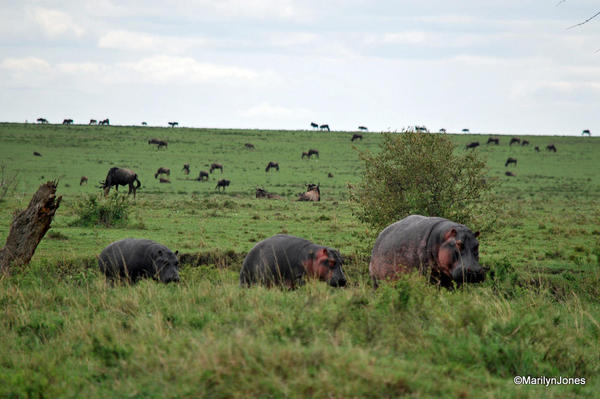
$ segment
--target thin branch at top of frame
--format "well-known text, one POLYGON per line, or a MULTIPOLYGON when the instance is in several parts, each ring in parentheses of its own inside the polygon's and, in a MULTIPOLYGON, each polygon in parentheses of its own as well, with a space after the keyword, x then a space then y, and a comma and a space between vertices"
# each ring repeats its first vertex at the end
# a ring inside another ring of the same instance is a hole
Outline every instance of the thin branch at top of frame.
POLYGON ((590 21, 599 15, 600 15, 600 11, 598 12, 589 18, 585 20, 584 21, 569 27, 566 30, 571 29, 575 27, 580 26, 590 21))

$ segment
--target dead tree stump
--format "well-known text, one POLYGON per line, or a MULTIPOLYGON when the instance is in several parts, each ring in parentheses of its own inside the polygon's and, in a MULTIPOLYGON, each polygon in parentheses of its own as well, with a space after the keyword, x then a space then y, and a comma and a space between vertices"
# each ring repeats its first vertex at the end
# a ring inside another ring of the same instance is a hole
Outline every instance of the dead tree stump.
POLYGON ((5 246, 0 251, 0 273, 9 273, 11 266, 19 266, 27 264, 32 257, 39 243, 49 229, 54 215, 60 204, 62 196, 56 197, 57 182, 50 182, 42 184, 32 198, 27 208, 16 215, 13 220, 5 246))

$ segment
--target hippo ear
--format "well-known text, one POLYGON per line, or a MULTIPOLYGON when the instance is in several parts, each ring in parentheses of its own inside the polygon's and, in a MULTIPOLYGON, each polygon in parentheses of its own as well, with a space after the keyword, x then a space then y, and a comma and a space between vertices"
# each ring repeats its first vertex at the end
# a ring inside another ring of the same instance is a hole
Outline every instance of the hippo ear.
POLYGON ((480 233, 480 231, 476 231, 474 234, 475 239, 476 238, 479 237, 480 233))
POLYGON ((456 229, 453 228, 449 230, 444 234, 444 241, 446 241, 451 238, 456 237, 457 233, 456 229))
POLYGON ((328 255, 327 249, 325 248, 321 248, 321 249, 317 251, 316 257, 318 258, 323 257, 327 257, 328 255))

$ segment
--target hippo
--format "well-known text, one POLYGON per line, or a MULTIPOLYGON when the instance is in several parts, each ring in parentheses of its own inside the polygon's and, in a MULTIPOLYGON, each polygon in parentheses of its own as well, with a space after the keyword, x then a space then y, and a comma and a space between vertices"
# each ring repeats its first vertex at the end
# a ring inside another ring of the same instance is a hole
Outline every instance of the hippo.
POLYGON ((107 281, 122 280, 135 283, 142 278, 148 277, 164 283, 175 282, 179 282, 178 263, 177 255, 178 251, 174 253, 167 247, 154 241, 147 239, 139 239, 127 238, 112 243, 103 250, 98 257, 98 264, 101 271, 105 274, 107 281))
POLYGON ((258 243, 251 249, 244 260, 240 275, 240 285, 249 287, 254 284, 260 284, 268 286, 279 285, 294 288, 305 284, 303 276, 313 277, 325 282, 334 287, 342 287, 346 285, 346 277, 342 268, 342 259, 338 251, 331 248, 315 244, 305 239, 289 235, 277 234, 258 243))
POLYGON ((378 280, 396 280, 400 273, 418 269, 424 274, 429 274, 431 282, 446 287, 452 287, 454 282, 461 284, 465 282, 482 282, 485 277, 485 272, 479 263, 479 244, 477 239, 479 232, 473 233, 467 226, 439 217, 427 217, 419 215, 411 215, 386 227, 379 235, 373 247, 369 270, 375 289, 378 285, 378 280))

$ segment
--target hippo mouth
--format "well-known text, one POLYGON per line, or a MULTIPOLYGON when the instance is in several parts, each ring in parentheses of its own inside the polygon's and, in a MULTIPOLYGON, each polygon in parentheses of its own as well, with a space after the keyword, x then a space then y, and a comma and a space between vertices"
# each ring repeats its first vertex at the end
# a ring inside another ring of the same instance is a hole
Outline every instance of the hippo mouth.
POLYGON ((341 280, 331 280, 329 281, 329 285, 333 287, 345 287, 347 283, 348 282, 344 279, 339 279, 341 280))
POLYGON ((485 281, 485 273, 484 269, 480 268, 477 270, 473 270, 467 269, 463 267, 460 267, 455 269, 452 273, 452 279, 459 283, 479 283, 485 281))

